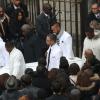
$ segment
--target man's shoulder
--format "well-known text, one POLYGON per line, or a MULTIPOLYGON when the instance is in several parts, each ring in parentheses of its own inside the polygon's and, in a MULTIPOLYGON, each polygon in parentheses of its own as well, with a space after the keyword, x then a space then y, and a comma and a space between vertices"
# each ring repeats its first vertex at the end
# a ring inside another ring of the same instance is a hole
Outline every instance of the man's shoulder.
POLYGON ((38 19, 40 19, 44 18, 45 14, 44 16, 44 13, 42 13, 38 15, 37 18, 38 19))
POLYGON ((90 41, 91 40, 87 37, 85 37, 84 42, 90 41))
POLYGON ((22 53, 19 49, 15 48, 14 47, 13 51, 12 51, 15 56, 23 55, 22 54, 22 53))
POLYGON ((65 31, 63 31, 63 35, 62 36, 66 38, 70 38, 71 37, 70 33, 69 33, 65 31))
POLYGON ((12 4, 8 4, 6 10, 12 10, 14 8, 12 4))
POLYGON ((88 17, 95 17, 94 13, 90 12, 88 13, 88 17))

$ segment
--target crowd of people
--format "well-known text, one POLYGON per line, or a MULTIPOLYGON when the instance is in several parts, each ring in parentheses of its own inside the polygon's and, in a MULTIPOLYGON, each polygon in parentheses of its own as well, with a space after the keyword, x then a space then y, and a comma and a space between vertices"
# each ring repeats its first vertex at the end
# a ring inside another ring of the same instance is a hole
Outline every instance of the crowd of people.
POLYGON ((57 22, 56 15, 52 12, 52 8, 50 4, 46 3, 43 4, 42 12, 37 16, 36 23, 36 28, 35 32, 32 23, 28 17, 28 13, 27 6, 22 3, 21 0, 11 0, 10 4, 8 4, 6 8, 0 5, 0 100, 100 100, 100 5, 96 2, 91 5, 91 11, 87 16, 85 32, 86 32, 86 37, 84 41, 82 57, 83 64, 82 68, 76 63, 69 64, 68 58, 74 60, 74 55, 72 47, 72 36, 67 32, 62 29, 60 22, 57 22), (30 68, 26 68, 26 63, 32 63, 34 62, 38 62, 36 69, 36 71, 30 68))

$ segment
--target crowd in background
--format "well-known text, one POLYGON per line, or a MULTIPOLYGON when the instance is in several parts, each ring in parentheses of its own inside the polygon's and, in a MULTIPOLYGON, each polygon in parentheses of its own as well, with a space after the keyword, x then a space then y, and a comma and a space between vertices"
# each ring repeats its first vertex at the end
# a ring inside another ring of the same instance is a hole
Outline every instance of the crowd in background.
POLYGON ((86 36, 83 47, 83 53, 82 58, 84 62, 82 69, 81 70, 79 65, 75 63, 69 65, 67 58, 71 58, 71 60, 74 56, 72 48, 72 38, 70 34, 65 31, 61 31, 61 25, 58 21, 57 23, 56 15, 53 14, 51 5, 47 3, 43 5, 42 13, 37 17, 36 22, 36 31, 34 31, 33 25, 28 17, 28 13, 27 6, 22 3, 21 0, 11 0, 11 2, 4 10, 4 7, 0 5, 0 58, 5 59, 1 61, 0 62, 0 71, 2 67, 8 68, 8 66, 6 67, 4 66, 8 63, 7 61, 8 54, 10 60, 8 65, 10 69, 11 73, 5 73, 1 75, 0 76, 0 100, 100 100, 100 5, 97 4, 99 3, 93 3, 91 6, 91 11, 88 15, 86 22, 86 29, 85 27, 86 36), (28 63, 34 62, 38 61, 38 65, 35 72, 33 69, 29 68, 25 69, 25 63, 28 63), (7 51, 3 51, 5 50, 5 47, 7 51), (6 53, 7 55, 5 58, 6 53), (63 38, 62 36, 63 33, 63 38))

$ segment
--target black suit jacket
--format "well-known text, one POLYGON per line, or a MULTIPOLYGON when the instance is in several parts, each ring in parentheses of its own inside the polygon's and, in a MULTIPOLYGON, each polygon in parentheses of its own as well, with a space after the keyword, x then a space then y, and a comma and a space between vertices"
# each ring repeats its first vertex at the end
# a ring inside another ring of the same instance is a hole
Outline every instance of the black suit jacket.
POLYGON ((35 78, 33 78, 32 85, 36 87, 44 89, 46 91, 46 95, 47 97, 51 95, 52 95, 51 84, 51 82, 46 78, 41 75, 42 76, 38 76, 35 78))
POLYGON ((41 40, 47 39, 46 38, 47 34, 49 34, 50 30, 49 18, 48 20, 47 16, 44 15, 46 14, 42 13, 37 17, 36 24, 36 30, 38 35, 41 40))
POLYGON ((11 90, 13 91, 8 91, 2 92, 4 93, 0 96, 0 100, 18 100, 19 98, 20 97, 24 95, 19 91, 15 90, 11 90))
POLYGON ((67 96, 59 95, 52 95, 52 96, 46 99, 47 100, 69 100, 67 96))

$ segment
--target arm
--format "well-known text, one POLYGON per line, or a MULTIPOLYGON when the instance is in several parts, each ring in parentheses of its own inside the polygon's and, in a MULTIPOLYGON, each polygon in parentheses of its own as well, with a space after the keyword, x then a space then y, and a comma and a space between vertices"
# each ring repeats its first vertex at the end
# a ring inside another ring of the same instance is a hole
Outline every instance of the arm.
POLYGON ((54 64, 55 62, 55 67, 59 68, 60 63, 60 59, 62 56, 63 55, 62 51, 58 51, 60 52, 56 54, 54 64))
POLYGON ((65 41, 64 54, 63 54, 66 58, 70 58, 74 57, 74 54, 72 48, 72 37, 70 35, 65 41))
POLYGON ((20 62, 21 56, 17 55, 14 60, 14 63, 13 67, 12 65, 13 69, 12 75, 17 76, 19 73, 21 65, 21 60, 20 62))
POLYGON ((45 31, 44 31, 42 22, 40 18, 38 17, 36 21, 36 30, 38 34, 41 39, 45 39, 45 38, 47 34, 45 31))
POLYGON ((85 44, 86 44, 84 39, 83 50, 82 55, 82 59, 85 63, 86 59, 84 55, 86 48, 85 44))

